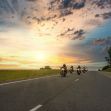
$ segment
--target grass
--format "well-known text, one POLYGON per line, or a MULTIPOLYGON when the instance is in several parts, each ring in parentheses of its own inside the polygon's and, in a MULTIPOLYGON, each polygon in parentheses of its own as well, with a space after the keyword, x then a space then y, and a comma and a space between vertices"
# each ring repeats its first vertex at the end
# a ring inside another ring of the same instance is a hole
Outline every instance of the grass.
POLYGON ((111 72, 111 68, 109 68, 104 71, 111 72))
POLYGON ((111 78, 111 68, 107 68, 109 69, 103 70, 104 72, 102 73, 103 75, 108 77, 111 78), (109 72, 107 73, 103 73, 105 72, 109 72))
POLYGON ((35 78, 44 76, 48 76, 55 75, 59 73, 59 70, 49 70, 43 69, 45 70, 0 70, 0 83, 9 82, 9 81, 22 80, 31 78, 35 78))

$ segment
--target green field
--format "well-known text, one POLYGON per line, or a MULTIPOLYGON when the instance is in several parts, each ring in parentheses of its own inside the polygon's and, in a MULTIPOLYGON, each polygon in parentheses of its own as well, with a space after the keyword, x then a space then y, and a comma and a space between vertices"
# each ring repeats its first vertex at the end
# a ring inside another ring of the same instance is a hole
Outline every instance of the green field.
POLYGON ((18 80, 22 80, 31 78, 35 78, 44 76, 48 76, 55 75, 59 73, 59 70, 49 70, 43 69, 45 70, 0 70, 0 83, 12 81, 18 80))

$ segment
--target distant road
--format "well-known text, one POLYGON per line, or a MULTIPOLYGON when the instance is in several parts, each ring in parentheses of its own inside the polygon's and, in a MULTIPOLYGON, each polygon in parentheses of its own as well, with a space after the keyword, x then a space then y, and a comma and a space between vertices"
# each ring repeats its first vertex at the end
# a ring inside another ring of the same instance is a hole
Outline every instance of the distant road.
MULTIPOLYGON (((111 78, 107 76, 105 76, 99 72, 88 72, 88 73, 78 76, 76 73, 72 75, 68 75, 66 78, 62 78, 58 76, 47 77, 43 78, 26 81, 13 83, 10 84, 0 85, 0 111, 111 111, 111 78)), ((106 72, 101 72, 104 73, 106 72)))

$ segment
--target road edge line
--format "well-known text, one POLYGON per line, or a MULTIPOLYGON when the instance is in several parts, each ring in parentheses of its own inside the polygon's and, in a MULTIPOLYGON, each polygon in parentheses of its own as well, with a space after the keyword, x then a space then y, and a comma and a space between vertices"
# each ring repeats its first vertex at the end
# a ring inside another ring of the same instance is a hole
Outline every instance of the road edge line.
POLYGON ((38 105, 30 110, 28 111, 36 111, 44 105, 38 104, 40 105, 38 105))
POLYGON ((24 82, 35 80, 42 79, 42 78, 46 78, 58 76, 59 75, 53 75, 51 76, 47 76, 35 78, 23 80, 13 81, 14 82, 1 83, 0 86, 2 86, 12 84, 24 82))

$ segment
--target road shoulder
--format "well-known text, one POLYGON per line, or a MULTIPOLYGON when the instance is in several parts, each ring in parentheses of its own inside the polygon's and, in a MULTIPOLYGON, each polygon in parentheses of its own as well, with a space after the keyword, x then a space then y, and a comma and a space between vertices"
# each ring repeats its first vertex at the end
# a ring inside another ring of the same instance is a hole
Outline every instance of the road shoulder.
POLYGON ((111 78, 111 72, 100 71, 102 72, 99 73, 109 78, 111 78))

